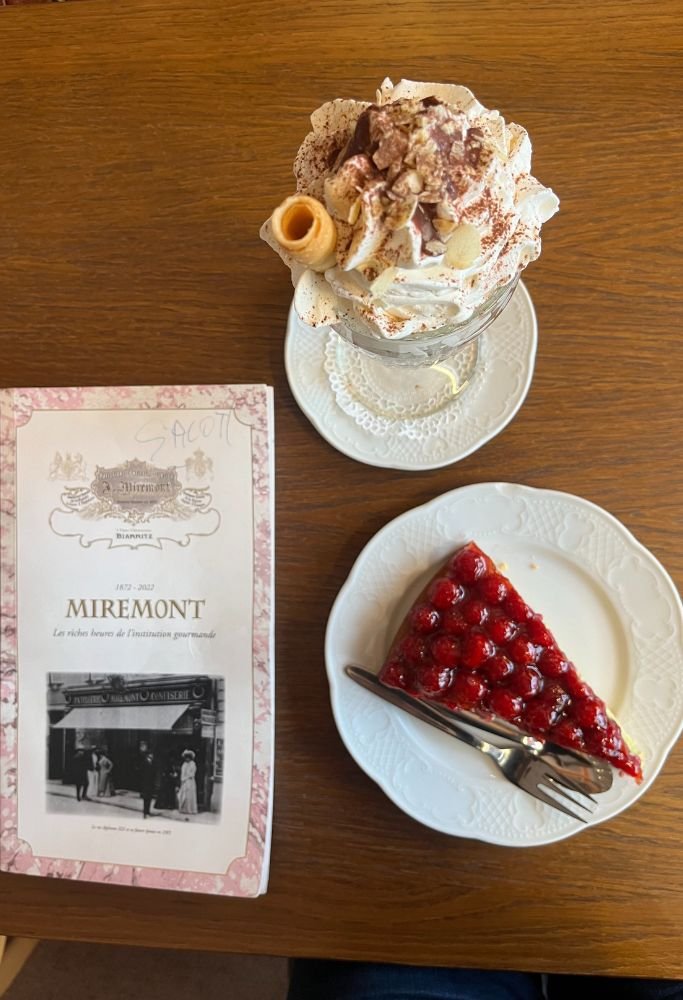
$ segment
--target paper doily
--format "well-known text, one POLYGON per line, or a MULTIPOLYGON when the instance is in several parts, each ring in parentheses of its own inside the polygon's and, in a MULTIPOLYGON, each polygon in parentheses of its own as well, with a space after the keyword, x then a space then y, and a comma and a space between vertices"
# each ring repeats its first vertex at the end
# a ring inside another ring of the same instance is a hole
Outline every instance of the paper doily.
MULTIPOLYGON (((531 383, 537 342, 537 323, 531 299, 521 281, 508 306, 479 339, 480 360, 466 389, 434 415, 416 419, 403 415, 398 419, 371 413, 346 391, 344 377, 339 375, 339 357, 349 364, 348 352, 353 350, 329 329, 315 330, 302 325, 292 307, 289 315, 285 348, 285 366, 290 387, 299 406, 321 435, 339 451, 366 464, 412 471, 443 467, 463 459, 494 437, 509 423, 522 405, 531 383)), ((433 375, 430 369, 416 369, 421 379, 433 375)))

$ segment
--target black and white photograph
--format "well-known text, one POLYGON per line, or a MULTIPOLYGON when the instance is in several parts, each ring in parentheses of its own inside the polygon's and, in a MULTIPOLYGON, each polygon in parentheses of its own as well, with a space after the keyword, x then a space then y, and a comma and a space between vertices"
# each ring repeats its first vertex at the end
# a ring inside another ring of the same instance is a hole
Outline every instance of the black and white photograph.
POLYGON ((47 757, 46 780, 47 812, 124 820, 133 817, 177 822, 216 823, 220 816, 223 774, 224 679, 205 675, 52 673, 47 675, 47 757))

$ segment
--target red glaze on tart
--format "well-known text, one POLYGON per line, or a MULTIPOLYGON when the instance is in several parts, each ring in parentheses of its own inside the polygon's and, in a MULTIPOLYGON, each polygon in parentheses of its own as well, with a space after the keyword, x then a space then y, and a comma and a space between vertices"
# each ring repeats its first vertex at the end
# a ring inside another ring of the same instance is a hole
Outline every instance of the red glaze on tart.
POLYGON ((600 758, 639 781, 643 778, 640 759, 629 749, 618 724, 608 714, 605 704, 580 676, 574 664, 565 656, 541 616, 533 611, 493 562, 473 541, 453 554, 416 601, 400 628, 379 677, 384 684, 402 689, 418 698, 437 701, 451 709, 465 709, 487 718, 494 714, 530 734, 600 758))

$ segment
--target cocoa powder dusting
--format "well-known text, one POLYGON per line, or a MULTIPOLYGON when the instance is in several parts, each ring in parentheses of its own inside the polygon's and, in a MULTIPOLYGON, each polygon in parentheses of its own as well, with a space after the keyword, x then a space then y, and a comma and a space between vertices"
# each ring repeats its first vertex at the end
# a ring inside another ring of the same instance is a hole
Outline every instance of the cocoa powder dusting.
MULTIPOLYGON (((394 230, 412 221, 420 234, 423 254, 434 257, 442 252, 432 220, 437 215, 440 203, 453 204, 466 188, 468 173, 477 169, 483 157, 483 132, 477 128, 467 129, 466 115, 434 97, 422 99, 402 99, 382 106, 370 105, 359 116, 353 134, 341 154, 337 154, 339 181, 349 160, 368 160, 381 183, 380 201, 387 224, 394 230)), ((359 190, 358 178, 349 174, 347 181, 359 190)))

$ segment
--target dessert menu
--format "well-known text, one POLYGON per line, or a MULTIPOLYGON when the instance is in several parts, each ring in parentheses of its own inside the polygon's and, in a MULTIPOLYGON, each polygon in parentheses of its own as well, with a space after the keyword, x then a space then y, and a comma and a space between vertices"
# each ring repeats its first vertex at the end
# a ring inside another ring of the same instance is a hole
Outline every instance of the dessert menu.
POLYGON ((267 885, 272 795, 273 697, 272 600, 273 551, 272 394, 269 387, 245 385, 38 389, 0 391, 2 612, 1 808, 0 869, 13 872, 243 896, 260 895, 267 885))

